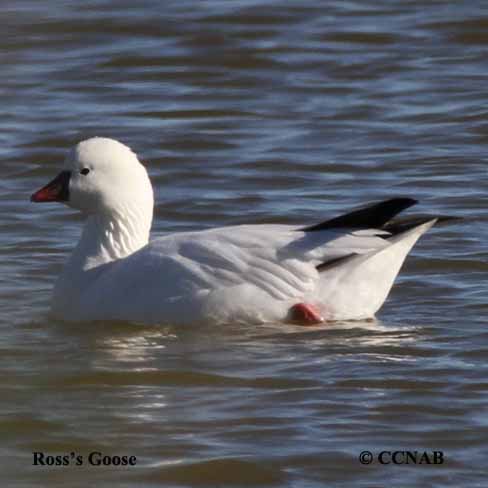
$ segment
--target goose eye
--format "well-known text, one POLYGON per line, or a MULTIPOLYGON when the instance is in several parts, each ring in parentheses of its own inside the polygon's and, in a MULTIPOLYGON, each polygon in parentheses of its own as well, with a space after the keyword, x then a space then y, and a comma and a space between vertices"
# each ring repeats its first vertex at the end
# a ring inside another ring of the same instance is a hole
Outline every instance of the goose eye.
POLYGON ((83 168, 80 172, 80 174, 85 175, 87 175, 90 171, 91 170, 87 168, 83 168))

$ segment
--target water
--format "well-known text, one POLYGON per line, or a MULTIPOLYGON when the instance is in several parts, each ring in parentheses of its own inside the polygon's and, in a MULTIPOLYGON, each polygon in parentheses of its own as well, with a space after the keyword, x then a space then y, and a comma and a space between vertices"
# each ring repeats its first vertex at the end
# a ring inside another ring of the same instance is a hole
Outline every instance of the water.
POLYGON ((0 213, 2 266, 0 275, 2 400, 0 425, 2 486, 167 486, 278 486, 282 487, 365 486, 486 486, 488 382, 487 279, 487 101, 486 65, 488 14, 485 1, 377 2, 176 1, 138 2, 99 0, 80 2, 3 1, 0 11, 1 30, 0 213), (80 232, 80 217, 62 206, 30 204, 29 195, 56 173, 69 146, 93 134, 117 138, 136 150, 149 169, 158 198, 153 233, 252 222, 313 223, 361 203, 402 195, 420 199, 419 212, 464 217, 450 226, 435 228, 417 244, 377 321, 333 324, 307 329, 285 326, 178 329, 106 323, 71 326, 49 320, 47 313, 51 286, 80 232), (443 465, 361 465, 357 458, 362 450, 444 451, 443 465), (136 467, 91 467, 85 462, 90 452, 137 456, 136 467), (34 453, 84 455, 84 466, 32 467, 34 453))

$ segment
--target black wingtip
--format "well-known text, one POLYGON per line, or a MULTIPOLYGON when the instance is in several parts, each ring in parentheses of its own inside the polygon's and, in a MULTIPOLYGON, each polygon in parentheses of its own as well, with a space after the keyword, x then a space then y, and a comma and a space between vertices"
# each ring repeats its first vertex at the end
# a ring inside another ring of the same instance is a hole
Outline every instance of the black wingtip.
POLYGON ((316 225, 301 229, 307 232, 338 228, 352 228, 357 229, 376 228, 380 228, 402 211, 418 203, 417 200, 410 198, 392 198, 351 212, 316 225))
POLYGON ((398 197, 400 198, 395 198, 388 200, 385 201, 387 202, 391 202, 395 204, 402 205, 403 205, 404 208, 408 208, 419 203, 419 201, 415 199, 407 197, 398 197))
POLYGON ((454 222, 462 220, 462 218, 458 217, 442 215, 426 215, 422 214, 408 217, 401 217, 390 221, 381 228, 388 232, 393 236, 407 231, 415 227, 423 224, 433 219, 436 219, 436 226, 440 226, 450 224, 454 222))

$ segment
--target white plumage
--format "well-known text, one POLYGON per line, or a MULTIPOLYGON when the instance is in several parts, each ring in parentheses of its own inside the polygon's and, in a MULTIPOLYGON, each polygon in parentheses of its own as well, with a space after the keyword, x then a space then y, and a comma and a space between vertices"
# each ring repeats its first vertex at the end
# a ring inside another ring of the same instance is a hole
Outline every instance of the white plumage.
MULTIPOLYGON (((406 256, 419 237, 435 223, 434 219, 392 236, 387 230, 356 228, 347 224, 348 220, 320 228, 307 230, 287 225, 245 225, 166 235, 148 242, 153 210, 153 193, 147 173, 130 149, 117 141, 101 138, 93 138, 78 144, 69 154, 62 175, 32 196, 33 201, 61 201, 87 214, 87 220, 81 239, 56 283, 52 304, 52 315, 67 321, 112 319, 146 323, 192 324, 205 322, 226 323, 230 322, 253 323, 290 320, 290 307, 298 303, 312 304, 326 320, 371 318, 382 305, 406 256)), ((413 202, 395 209, 393 215, 413 202)))

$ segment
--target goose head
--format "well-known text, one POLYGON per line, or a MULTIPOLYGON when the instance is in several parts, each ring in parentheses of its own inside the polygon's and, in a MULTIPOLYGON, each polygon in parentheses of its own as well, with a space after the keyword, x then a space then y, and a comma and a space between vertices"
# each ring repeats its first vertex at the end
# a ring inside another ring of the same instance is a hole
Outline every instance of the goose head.
POLYGON ((97 137, 80 142, 70 150, 66 158, 63 170, 49 183, 31 196, 31 202, 61 202, 88 215, 100 215, 123 214, 134 209, 149 213, 152 219, 153 197, 153 190, 145 168, 131 149, 125 145, 112 139, 97 137))

